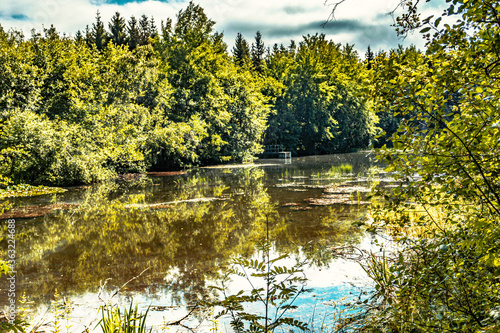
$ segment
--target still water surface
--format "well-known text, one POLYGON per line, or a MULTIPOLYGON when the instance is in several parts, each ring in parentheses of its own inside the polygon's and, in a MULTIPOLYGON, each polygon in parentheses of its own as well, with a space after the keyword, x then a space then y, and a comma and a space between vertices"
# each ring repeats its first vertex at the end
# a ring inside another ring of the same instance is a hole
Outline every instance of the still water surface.
MULTIPOLYGON (((320 321, 332 315, 335 302, 357 292, 357 286, 366 286, 367 280, 358 263, 338 256, 338 248, 352 245, 367 249, 372 248, 371 239, 351 223, 367 218, 366 192, 381 176, 371 153, 362 153, 294 158, 290 165, 280 160, 260 160, 253 164, 205 168, 179 173, 155 173, 142 177, 125 177, 119 181, 100 184, 91 187, 71 189, 64 194, 16 200, 18 238, 16 252, 18 264, 17 293, 25 295, 26 304, 17 303, 32 319, 49 321, 58 303, 71 312, 70 331, 82 331, 84 327, 94 328, 98 320, 97 310, 106 301, 128 304, 132 299, 143 307, 152 306, 149 323, 157 325, 179 319, 201 298, 212 299, 216 296, 210 286, 218 283, 234 258, 256 256, 255 243, 265 237, 268 224, 274 255, 290 253, 290 265, 298 258, 307 260, 306 276, 313 291, 296 301, 301 306, 294 316, 309 322, 312 308, 320 321), (33 207, 65 208, 39 217, 19 218, 22 206, 33 216, 33 207), (55 304, 54 295, 59 295, 55 304)), ((203 320, 209 313, 198 309, 184 324, 191 327, 207 328, 211 323, 203 320)), ((241 281, 235 281, 231 287, 235 290, 249 288, 241 281)), ((0 304, 7 304, 7 295, 2 291, 0 304)), ((5 281, 1 281, 0 288, 5 291, 5 281)))

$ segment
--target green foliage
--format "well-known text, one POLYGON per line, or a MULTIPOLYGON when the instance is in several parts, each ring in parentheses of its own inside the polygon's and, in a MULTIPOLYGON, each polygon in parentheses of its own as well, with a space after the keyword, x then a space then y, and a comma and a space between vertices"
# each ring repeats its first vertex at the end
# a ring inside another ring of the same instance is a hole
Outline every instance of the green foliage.
POLYGON ((213 31, 215 22, 208 18, 203 9, 192 2, 179 12, 175 24, 169 19, 162 23, 160 38, 153 19, 143 15, 138 19, 132 16, 128 22, 117 12, 108 24, 108 33, 98 11, 94 23, 74 39, 62 35, 52 26, 41 33, 33 32, 30 40, 14 30, 0 32, 0 158, 0 186, 23 183, 51 185, 71 185, 95 182, 124 173, 185 168, 202 164, 252 160, 261 151, 263 142, 281 144, 301 154, 333 153, 368 146, 375 131, 376 118, 360 94, 363 89, 363 65, 349 45, 344 48, 325 40, 325 36, 307 36, 297 49, 293 42, 288 49, 275 47, 267 57, 261 33, 257 33, 251 53, 241 34, 237 39, 233 58, 229 55, 222 34, 213 31))
POLYGON ((410 68, 416 68, 425 62, 424 55, 413 46, 404 49, 401 45, 398 48, 389 52, 381 52, 372 60, 371 65, 372 70, 370 74, 371 83, 370 87, 372 96, 374 97, 373 103, 369 104, 378 118, 378 124, 379 132, 374 145, 379 148, 385 145, 392 147, 391 137, 397 130, 400 124, 405 117, 402 113, 395 109, 383 107, 386 96, 384 90, 380 88, 387 83, 393 81, 399 75, 398 66, 406 66, 410 68))
POLYGON ((126 31, 126 24, 125 19, 121 16, 119 12, 116 12, 112 18, 109 24, 110 36, 111 41, 116 45, 123 45, 125 44, 127 40, 126 31))
POLYGON ((108 38, 108 36, 101 18, 99 11, 97 11, 96 16, 96 22, 92 25, 91 40, 90 42, 96 46, 97 50, 102 50, 105 48, 108 38))
POLYGON ((248 43, 243 37, 241 33, 238 33, 235 41, 235 45, 232 50, 235 61, 239 66, 248 69, 250 66, 250 49, 248 43))
POLYGON ((122 315, 120 308, 115 305, 111 305, 101 306, 102 317, 99 323, 103 333, 142 333, 147 332, 146 327, 146 321, 149 307, 144 314, 143 314, 138 311, 138 307, 137 303, 134 309, 132 306, 132 301, 129 308, 124 307, 122 315))
POLYGON ((380 158, 389 163, 389 167, 400 186, 391 193, 385 193, 386 203, 375 208, 375 215, 407 217, 412 211, 418 218, 376 218, 376 222, 394 232, 400 247, 394 258, 374 259, 368 270, 374 279, 377 288, 364 321, 365 331, 423 332, 493 332, 499 329, 500 284, 498 280, 499 260, 500 187, 499 166, 500 119, 499 52, 498 33, 500 29, 497 1, 454 1, 440 17, 420 20, 415 2, 401 1, 409 10, 397 20, 401 34, 422 27, 421 33, 429 40, 426 55, 417 55, 412 61, 399 61, 390 56, 384 59, 384 72, 375 84, 375 96, 378 108, 389 110, 401 116, 401 124, 397 132, 392 135, 393 149, 381 149, 380 158), (453 26, 439 23, 450 17, 458 19, 453 26), (416 237, 410 230, 420 228, 420 236, 416 237))
POLYGON ((24 333, 25 331, 25 327, 27 326, 23 321, 19 320, 14 320, 14 322, 13 323, 7 322, 1 322, 0 325, 0 330, 3 332, 24 333))
POLYGON ((253 66, 253 68, 259 73, 263 73, 265 66, 264 56, 266 48, 265 47, 260 31, 257 31, 255 38, 255 42, 253 44, 252 42, 251 59, 253 66))
POLYGON ((92 144, 85 132, 78 125, 71 125, 65 122, 52 122, 42 115, 29 111, 23 111, 16 109, 13 114, 3 127, 0 142, 1 149, 6 149, 17 146, 22 147, 22 156, 17 158, 11 158, 9 170, 5 175, 21 183, 65 185, 63 184, 88 183, 107 178, 111 175, 111 171, 104 168, 104 157, 98 152, 93 152, 91 148, 81 149, 92 144))
POLYGON ((268 66, 270 75, 284 84, 284 92, 278 96, 274 105, 275 113, 270 119, 270 127, 266 134, 266 144, 279 143, 299 154, 319 154, 349 151, 354 148, 367 147, 375 131, 376 118, 366 106, 362 92, 366 83, 363 78, 365 69, 349 45, 341 49, 341 45, 326 40, 324 35, 304 36, 304 41, 300 43, 298 50, 281 48, 276 47, 269 60, 268 66))
POLYGON ((0 189, 0 201, 6 198, 15 197, 29 197, 33 196, 49 194, 62 193, 66 192, 66 190, 61 188, 57 188, 42 186, 33 186, 25 184, 16 185, 8 186, 4 189, 0 189))
POLYGON ((201 7, 191 3, 188 7, 179 13, 177 23, 171 28, 164 27, 163 39, 157 46, 165 62, 170 63, 170 69, 167 75, 174 88, 172 107, 172 120, 185 122, 195 115, 206 124, 207 135, 202 141, 197 153, 201 162, 221 162, 227 159, 241 161, 250 158, 260 151, 260 139, 267 126, 268 105, 260 90, 261 81, 246 71, 240 71, 228 56, 220 35, 212 32, 214 22, 208 18, 201 7))
POLYGON ((262 260, 256 259, 236 259, 233 267, 226 274, 221 282, 222 287, 212 287, 221 292, 224 297, 224 300, 209 304, 213 306, 220 306, 224 309, 217 314, 217 318, 227 315, 231 317, 231 327, 237 332, 272 332, 283 327, 296 328, 304 331, 308 330, 307 323, 288 317, 287 313, 298 307, 293 304, 298 296, 308 291, 305 287, 307 279, 303 274, 303 267, 306 262, 298 262, 291 267, 281 266, 277 263, 288 258, 287 254, 270 259, 271 243, 267 240, 258 243, 257 248, 262 256, 262 260), (227 284, 231 276, 246 279, 251 287, 249 293, 242 290, 232 295, 228 294, 227 284), (244 308, 253 303, 261 305, 261 313, 250 313, 244 308))

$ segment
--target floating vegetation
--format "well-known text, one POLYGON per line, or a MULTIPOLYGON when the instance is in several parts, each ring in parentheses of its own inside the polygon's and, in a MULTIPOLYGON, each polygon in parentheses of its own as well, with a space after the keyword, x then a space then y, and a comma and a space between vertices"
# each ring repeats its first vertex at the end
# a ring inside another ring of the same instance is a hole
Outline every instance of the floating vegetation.
POLYGON ((286 183, 284 184, 276 184, 275 187, 282 188, 288 187, 292 187, 305 186, 305 184, 303 183, 286 183))
POLYGON ((215 169, 244 168, 260 167, 279 166, 283 166, 280 164, 275 164, 271 163, 263 164, 249 163, 247 164, 232 164, 224 165, 206 166, 199 168, 202 169, 215 169))
POLYGON ((67 191, 66 189, 55 187, 39 186, 35 186, 24 184, 16 185, 9 186, 5 189, 0 189, 0 200, 2 199, 14 197, 29 197, 48 194, 52 194, 63 193, 67 191))
POLYGON ((370 202, 361 200, 358 191, 358 196, 356 199, 353 195, 353 193, 347 194, 337 194, 323 195, 319 198, 309 198, 303 200, 314 206, 326 206, 339 204, 346 205, 365 205, 370 204, 370 202))
POLYGON ((333 180, 337 181, 341 181, 343 180, 348 181, 352 179, 353 175, 349 174, 348 174, 341 177, 329 178, 317 178, 311 179, 311 181, 320 182, 328 181, 330 182, 333 180))
POLYGON ((174 207, 172 205, 183 203, 189 203, 210 202, 215 201, 226 200, 229 198, 225 197, 202 197, 200 198, 195 198, 191 199, 181 200, 166 202, 150 204, 130 204, 126 205, 127 208, 131 208, 146 207, 155 209, 166 208, 170 208, 174 207))
POLYGON ((299 206, 295 207, 291 207, 291 210, 298 211, 304 211, 311 210, 312 208, 308 206, 299 206))
POLYGON ((312 208, 307 206, 303 206, 303 205, 299 203, 292 202, 290 203, 286 203, 280 206, 285 208, 288 207, 292 210, 297 211, 302 211, 311 210, 312 208))
POLYGON ((78 207, 80 205, 76 204, 64 203, 54 204, 39 206, 34 205, 32 206, 17 207, 0 215, 0 219, 23 218, 31 218, 43 216, 52 212, 56 210, 67 210, 78 207))
POLYGON ((325 189, 323 193, 330 194, 348 194, 357 192, 366 193, 367 193, 371 191, 369 188, 361 186, 343 186, 341 185, 337 187, 330 187, 325 189))
POLYGON ((352 200, 351 196, 346 194, 341 195, 323 196, 319 198, 308 198, 303 200, 307 202, 311 205, 314 206, 325 206, 337 204, 356 204, 352 200))
POLYGON ((353 169, 353 165, 344 163, 338 166, 333 166, 327 171, 318 173, 318 174, 313 175, 313 178, 320 179, 337 179, 341 177, 351 177, 356 176, 352 173, 353 169))
POLYGON ((275 185, 275 187, 282 188, 289 188, 294 187, 304 189, 323 189, 329 187, 331 187, 331 184, 325 185, 310 185, 303 183, 288 183, 286 184, 279 184, 275 185))
POLYGON ((171 176, 182 175, 187 174, 187 171, 174 171, 172 172, 148 172, 147 175, 150 176, 160 177, 171 176))

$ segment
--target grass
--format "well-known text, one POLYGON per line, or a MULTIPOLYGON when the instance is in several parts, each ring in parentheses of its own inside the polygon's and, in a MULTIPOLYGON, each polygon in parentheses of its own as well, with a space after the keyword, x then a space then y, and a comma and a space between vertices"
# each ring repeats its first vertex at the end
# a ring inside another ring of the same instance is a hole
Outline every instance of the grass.
MULTIPOLYGON (((117 305, 106 305, 101 307, 102 316, 99 324, 103 332, 104 333, 142 333, 147 332, 146 325, 146 320, 149 309, 149 307, 144 314, 139 313, 137 303, 134 308, 132 302, 131 303, 129 309, 124 306, 123 313, 117 305)), ((149 332, 153 331, 151 328, 149 332)))

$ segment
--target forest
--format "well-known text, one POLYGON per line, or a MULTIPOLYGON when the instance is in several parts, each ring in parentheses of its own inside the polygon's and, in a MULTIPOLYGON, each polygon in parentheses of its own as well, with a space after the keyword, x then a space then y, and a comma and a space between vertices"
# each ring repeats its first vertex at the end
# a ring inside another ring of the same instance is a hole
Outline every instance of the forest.
POLYGON ((41 32, 33 31, 28 39, 21 32, 0 27, 0 173, 2 184, 63 185, 88 184, 121 174, 159 170, 173 170, 216 163, 252 161, 264 145, 279 144, 296 155, 330 154, 368 147, 377 141, 379 117, 369 103, 365 93, 370 79, 370 70, 351 45, 340 45, 319 34, 304 36, 301 42, 267 47, 260 32, 256 32, 255 41, 250 43, 239 33, 232 48, 223 43, 223 35, 213 30, 214 22, 207 17, 200 6, 191 3, 179 12, 175 23, 169 18, 158 28, 153 18, 146 17, 125 19, 118 11, 112 18, 107 29, 98 12, 94 23, 72 38, 60 33, 52 26, 41 32))
POLYGON ((216 163, 249 161, 262 151, 263 145, 280 144, 297 156, 312 154, 330 154, 374 147, 391 178, 391 186, 371 188, 369 220, 355 222, 369 233, 387 236, 394 246, 378 256, 371 252, 362 267, 374 283, 370 293, 358 299, 330 332, 499 332, 500 319, 500 4, 493 0, 446 0, 446 10, 422 18, 421 1, 400 0, 393 25, 400 36, 418 32, 426 41, 424 52, 412 47, 358 54, 352 45, 340 45, 320 34, 304 36, 303 40, 285 45, 266 46, 260 31, 250 43, 240 33, 231 47, 227 45, 201 7, 192 3, 178 13, 176 22, 168 19, 157 26, 151 17, 125 19, 117 12, 106 28, 98 12, 94 23, 71 39, 51 27, 28 38, 18 31, 0 28, 0 186, 15 184, 71 185, 92 183, 126 173, 141 173, 153 170, 172 170, 216 163))

